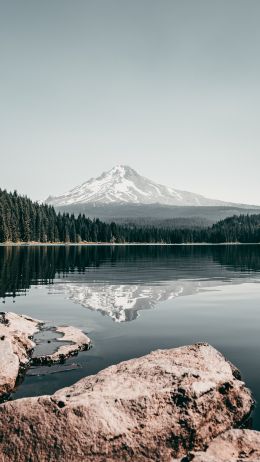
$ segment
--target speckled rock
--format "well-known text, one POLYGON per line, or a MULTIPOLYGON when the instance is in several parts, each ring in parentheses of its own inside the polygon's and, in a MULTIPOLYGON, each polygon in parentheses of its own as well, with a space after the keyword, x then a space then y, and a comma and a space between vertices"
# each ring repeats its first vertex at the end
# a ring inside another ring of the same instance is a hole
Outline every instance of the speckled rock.
POLYGON ((60 326, 55 328, 55 331, 63 334, 62 338, 58 338, 59 341, 69 343, 62 345, 52 355, 43 355, 38 358, 32 358, 32 354, 35 347, 35 343, 33 337, 41 328, 45 322, 23 315, 19 315, 11 312, 2 312, 0 315, 0 400, 6 399, 14 389, 16 385, 18 377, 23 375, 30 364, 50 364, 62 362, 67 358, 76 354, 81 351, 89 348, 91 342, 88 336, 79 329, 71 326, 60 326))
POLYGON ((62 338, 57 338, 57 341, 65 342, 69 342, 68 344, 62 345, 55 352, 51 354, 33 357, 32 362, 33 365, 52 364, 63 362, 67 358, 75 355, 79 352, 90 348, 91 342, 90 338, 79 329, 75 327, 71 326, 60 326, 55 328, 55 331, 63 334, 62 338))
POLYGON ((218 435, 240 424, 250 413, 253 402, 251 394, 240 378, 239 372, 214 348, 206 344, 198 344, 169 350, 159 350, 141 358, 130 360, 108 368, 93 376, 84 378, 73 386, 60 390, 53 395, 33 398, 26 398, 0 405, 0 453, 4 462, 47 461, 79 462, 86 461, 106 462, 111 461, 132 461, 136 462, 159 461, 169 462, 184 455, 193 450, 202 450, 218 435))
POLYGON ((195 453, 190 459, 194 462, 256 462, 260 461, 260 432, 249 430, 241 430, 237 429, 235 430, 231 430, 226 432, 215 439, 210 443, 208 449, 204 452, 195 453))
POLYGON ((27 316, 19 315, 10 312, 8 313, 0 313, 0 398, 7 396, 14 388, 19 374, 23 368, 25 368, 29 361, 30 355, 35 345, 32 339, 33 335, 40 329, 40 321, 31 318, 27 316))

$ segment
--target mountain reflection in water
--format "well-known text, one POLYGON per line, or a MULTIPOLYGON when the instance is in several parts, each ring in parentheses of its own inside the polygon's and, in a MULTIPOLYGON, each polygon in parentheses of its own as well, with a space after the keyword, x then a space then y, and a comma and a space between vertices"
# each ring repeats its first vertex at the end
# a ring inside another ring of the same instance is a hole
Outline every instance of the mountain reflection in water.
POLYGON ((139 311, 153 308, 157 303, 181 296, 194 294, 203 290, 227 284, 236 284, 259 280, 260 268, 260 246, 254 245, 224 246, 75 246, 11 247, 0 247, 0 296, 4 302, 5 297, 15 297, 24 294, 33 285, 51 285, 50 293, 60 292, 75 302, 89 309, 98 311, 118 322, 135 320, 139 311))

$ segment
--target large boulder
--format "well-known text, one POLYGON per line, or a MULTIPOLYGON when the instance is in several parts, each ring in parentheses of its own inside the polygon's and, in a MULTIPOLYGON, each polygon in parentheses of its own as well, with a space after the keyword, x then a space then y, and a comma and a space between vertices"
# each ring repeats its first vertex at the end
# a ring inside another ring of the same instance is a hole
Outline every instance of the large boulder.
POLYGON ((241 380, 238 370, 233 366, 217 351, 206 343, 174 349, 156 351, 146 356, 109 367, 96 375, 84 378, 71 387, 60 390, 53 395, 33 398, 26 398, 0 405, 0 452, 3 462, 28 461, 50 462, 59 460, 65 462, 100 461, 132 461, 136 462, 159 461, 167 462, 184 455, 193 450, 202 450, 218 435, 241 424, 249 415, 253 404, 252 395, 241 380))

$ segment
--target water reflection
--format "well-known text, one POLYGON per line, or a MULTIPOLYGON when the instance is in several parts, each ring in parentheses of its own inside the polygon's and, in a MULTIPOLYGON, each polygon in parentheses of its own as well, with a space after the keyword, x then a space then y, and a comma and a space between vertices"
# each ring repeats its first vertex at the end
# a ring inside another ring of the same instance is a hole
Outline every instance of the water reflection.
POLYGON ((208 288, 226 284, 237 284, 259 279, 260 270, 260 245, 245 246, 185 246, 181 247, 167 246, 84 246, 4 247, 0 248, 0 296, 3 300, 7 297, 15 297, 24 294, 33 285, 50 285, 52 293, 58 291, 64 293, 66 297, 83 306, 109 316, 118 322, 135 320, 139 311, 152 308, 159 302, 168 300, 180 296, 194 294, 208 288))
MULTIPOLYGON (((174 281, 168 281, 164 283, 148 285, 140 284, 105 284, 95 283, 83 284, 76 282, 61 283, 54 286, 50 293, 61 293, 74 302, 93 311, 98 311, 103 315, 108 316, 116 322, 121 322, 132 321, 136 319, 140 311, 154 308, 158 303, 176 298, 182 296, 192 295, 207 289, 217 287, 231 283, 231 281, 221 281, 217 278, 214 280, 188 280, 182 279, 174 281)), ((242 283, 241 279, 237 280, 233 280, 232 284, 242 283)))
MULTIPOLYGON (((260 402, 260 378, 259 374, 260 360, 259 328, 260 322, 260 265, 260 246, 145 247, 40 247, 0 248, 0 295, 6 302, 5 309, 44 320, 51 325, 73 325, 88 333, 93 342, 93 348, 77 357, 68 361, 64 370, 52 370, 51 374, 39 376, 33 371, 18 388, 16 397, 32 396, 51 393, 65 386, 69 386, 87 375, 91 375, 112 364, 146 354, 159 348, 171 348, 200 341, 207 341, 219 350, 240 369, 248 387, 252 389, 256 401, 260 402), (15 298, 28 292, 29 296, 15 298), (12 305, 12 296, 16 302, 12 305), (29 290, 33 285, 35 290, 29 290)), ((260 410, 257 406, 254 416, 254 428, 260 430, 260 410)))

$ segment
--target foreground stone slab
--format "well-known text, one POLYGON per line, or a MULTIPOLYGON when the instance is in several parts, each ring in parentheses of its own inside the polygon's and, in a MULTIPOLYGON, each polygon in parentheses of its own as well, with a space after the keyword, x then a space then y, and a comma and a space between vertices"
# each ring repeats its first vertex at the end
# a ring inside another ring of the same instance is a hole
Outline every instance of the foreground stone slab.
POLYGON ((194 462, 243 462, 255 462, 260 461, 260 432, 249 430, 231 430, 226 432, 215 439, 210 443, 208 449, 204 452, 195 453, 191 459, 194 462))
POLYGON ((0 313, 0 398, 3 398, 9 395, 14 388, 19 375, 27 365, 31 354, 35 346, 35 344, 32 339, 33 335, 40 330, 41 322, 26 316, 21 316, 14 313, 0 313))
POLYGON ((238 370, 227 361, 218 351, 206 344, 198 344, 169 350, 158 350, 146 356, 128 361, 108 368, 95 375, 83 379, 71 387, 60 390, 53 395, 33 398, 26 398, 0 405, 0 446, 1 462, 28 461, 32 462, 36 461, 47 462, 60 460, 64 462, 100 461, 131 461, 138 462, 157 461, 170 462, 175 458, 184 456, 192 450, 202 450, 218 435, 243 422, 249 416, 253 403, 251 394, 240 378, 238 370))

